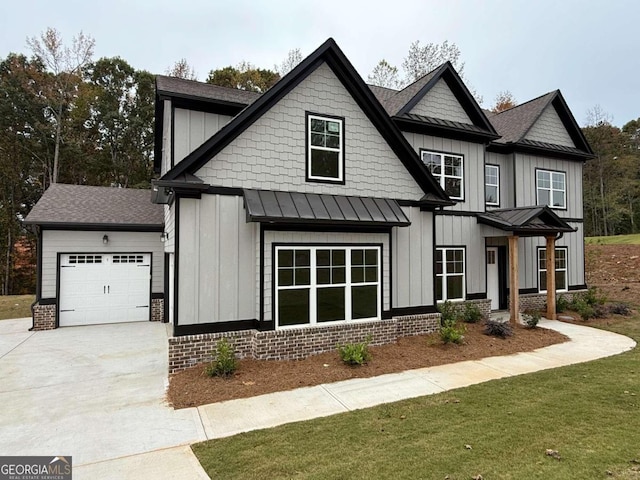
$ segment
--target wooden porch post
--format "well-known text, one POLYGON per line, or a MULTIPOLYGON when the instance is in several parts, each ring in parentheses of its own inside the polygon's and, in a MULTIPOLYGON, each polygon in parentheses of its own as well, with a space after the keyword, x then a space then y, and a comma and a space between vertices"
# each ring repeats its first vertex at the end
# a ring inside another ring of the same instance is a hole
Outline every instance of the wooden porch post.
POLYGON ((509 259, 510 309, 510 320, 513 324, 517 323, 519 316, 519 276, 518 253, 518 243, 519 237, 515 235, 508 237, 509 249, 509 259))
POLYGON ((547 301, 547 309, 546 318, 552 320, 556 320, 556 286, 555 263, 555 236, 546 236, 546 279, 547 301))

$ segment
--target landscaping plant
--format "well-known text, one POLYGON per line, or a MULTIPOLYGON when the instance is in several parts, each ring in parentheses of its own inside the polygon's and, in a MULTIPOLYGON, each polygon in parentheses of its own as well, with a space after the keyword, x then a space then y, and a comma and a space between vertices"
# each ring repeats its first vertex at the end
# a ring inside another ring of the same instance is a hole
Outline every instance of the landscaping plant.
POLYGON ((441 326, 446 326, 456 322, 459 316, 459 311, 458 307, 448 300, 438 305, 438 310, 441 315, 441 326))
POLYGON ((536 328, 541 318, 541 314, 537 311, 531 311, 533 312, 528 312, 523 314, 524 319, 526 327, 532 329, 536 328))
POLYGON ((561 294, 557 297, 556 304, 556 312, 558 313, 562 313, 566 311, 570 308, 571 302, 569 302, 565 296, 561 294))
POLYGON ((485 325, 484 333, 487 335, 498 337, 503 339, 512 335, 513 335, 512 327, 509 322, 504 322, 492 320, 486 320, 485 325))
POLYGON ((464 327, 458 327, 457 323, 454 319, 453 321, 448 321, 447 324, 441 326, 439 332, 443 343, 447 344, 449 343, 462 344, 464 339, 464 327))
POLYGON ((340 345, 337 346, 338 352, 343 362, 352 366, 357 366, 365 364, 371 359, 371 354, 368 347, 372 339, 371 335, 368 335, 363 342, 340 345))
POLYGON ((207 366, 205 371, 207 375, 211 377, 215 376, 224 377, 229 377, 237 370, 237 360, 235 356, 235 350, 233 346, 226 338, 223 338, 217 343, 215 352, 213 354, 214 358, 211 363, 207 366))
POLYGON ((610 313, 619 315, 628 316, 632 314, 631 310, 628 305, 627 305, 623 303, 614 303, 610 305, 609 304, 608 309, 610 313))
POLYGON ((463 314, 463 319, 465 323, 477 323, 483 319, 483 316, 479 308, 475 304, 467 303, 465 307, 463 314))

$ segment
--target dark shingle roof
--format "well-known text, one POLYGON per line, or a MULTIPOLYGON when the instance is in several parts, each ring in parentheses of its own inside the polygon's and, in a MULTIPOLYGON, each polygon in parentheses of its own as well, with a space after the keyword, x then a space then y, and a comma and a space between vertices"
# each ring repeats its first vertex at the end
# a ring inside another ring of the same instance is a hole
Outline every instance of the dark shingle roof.
POLYGON ((495 129, 501 136, 495 143, 502 143, 517 142, 521 140, 540 116, 549 103, 555 98, 557 91, 553 91, 522 104, 494 115, 488 117, 495 129))
POLYGON ((199 98, 222 101, 236 104, 249 105, 262 95, 260 93, 231 88, 223 87, 206 83, 166 76, 156 75, 156 82, 157 90, 159 94, 171 94, 179 96, 195 97, 199 98))
POLYGON ((45 192, 25 219, 25 224, 47 225, 62 224, 97 225, 101 224, 110 225, 120 225, 154 227, 164 225, 164 215, 163 206, 151 203, 151 190, 87 186, 60 184, 53 184, 45 192))
POLYGON ((562 232, 574 232, 575 230, 559 217, 547 206, 532 206, 530 207, 522 207, 493 210, 477 214, 478 222, 498 228, 505 231, 509 231, 523 235, 552 234, 562 232))
POLYGON ((369 87, 390 116, 394 116, 403 107, 429 82, 438 71, 442 67, 438 67, 401 90, 396 90, 388 88, 369 85, 369 87))

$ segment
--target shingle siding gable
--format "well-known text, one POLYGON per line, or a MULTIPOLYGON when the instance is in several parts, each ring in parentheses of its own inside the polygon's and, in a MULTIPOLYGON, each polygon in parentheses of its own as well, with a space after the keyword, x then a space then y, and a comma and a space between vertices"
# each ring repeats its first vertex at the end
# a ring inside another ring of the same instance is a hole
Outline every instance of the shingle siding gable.
POLYGON ((212 185, 346 195, 356 195, 406 199, 419 199, 425 194, 368 118, 335 75, 329 66, 322 64, 275 105, 194 174, 212 185), (345 185, 336 185, 306 182, 306 159, 305 114, 307 112, 344 117, 345 147, 345 185))
POLYGON ((474 124, 444 80, 440 79, 415 106, 411 109, 410 113, 470 124, 474 124))
POLYGON ((560 145, 576 147, 555 109, 552 105, 549 105, 542 114, 526 135, 525 139, 560 145))

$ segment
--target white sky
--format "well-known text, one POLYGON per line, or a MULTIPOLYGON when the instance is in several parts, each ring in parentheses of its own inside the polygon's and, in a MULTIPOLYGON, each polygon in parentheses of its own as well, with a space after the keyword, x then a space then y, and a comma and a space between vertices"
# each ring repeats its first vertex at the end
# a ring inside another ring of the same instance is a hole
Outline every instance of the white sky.
POLYGON ((320 2, 301 0, 271 0, 262 2, 245 0, 163 0, 151 1, 32 0, 25 2, 9 2, 0 16, 0 58, 11 52, 29 53, 25 38, 38 35, 48 27, 58 28, 67 42, 81 30, 96 39, 95 59, 104 56, 120 56, 136 68, 161 73, 183 56, 194 66, 200 80, 206 79, 209 70, 238 63, 243 59, 263 68, 271 68, 282 61, 290 49, 300 48, 305 57, 329 37, 333 37, 364 79, 382 57, 399 67, 412 41, 441 43, 444 39, 457 44, 461 51, 467 79, 484 99, 484 106, 490 108, 498 91, 509 89, 520 103, 557 88, 561 89, 578 122, 584 125, 588 109, 598 104, 613 117, 613 123, 620 126, 640 116, 640 63, 637 34, 640 17, 640 2, 621 0, 490 0, 484 1, 428 0, 355 0, 331 0, 320 2))

